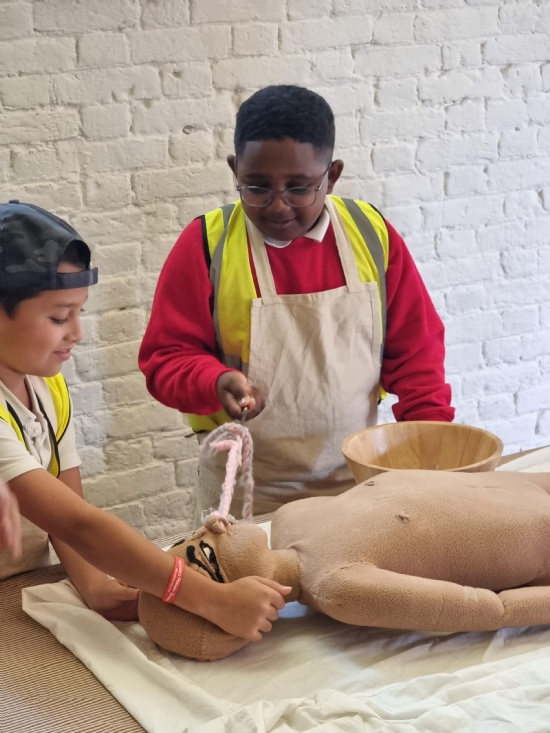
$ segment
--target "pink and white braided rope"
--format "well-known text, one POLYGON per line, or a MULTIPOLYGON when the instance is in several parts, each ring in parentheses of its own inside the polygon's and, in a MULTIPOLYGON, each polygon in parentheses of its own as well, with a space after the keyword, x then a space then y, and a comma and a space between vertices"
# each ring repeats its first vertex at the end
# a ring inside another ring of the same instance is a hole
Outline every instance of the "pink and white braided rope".
POLYGON ((208 521, 210 527, 213 520, 221 520, 224 524, 236 521, 229 513, 235 487, 238 480, 243 488, 243 506, 242 517, 246 520, 252 519, 253 493, 254 483, 252 469, 253 448, 251 435, 247 427, 239 422, 229 422, 220 426, 210 433, 201 446, 201 450, 205 450, 214 455, 222 451, 228 451, 225 478, 222 487, 222 494, 218 510, 212 510, 204 520, 204 525, 208 521))

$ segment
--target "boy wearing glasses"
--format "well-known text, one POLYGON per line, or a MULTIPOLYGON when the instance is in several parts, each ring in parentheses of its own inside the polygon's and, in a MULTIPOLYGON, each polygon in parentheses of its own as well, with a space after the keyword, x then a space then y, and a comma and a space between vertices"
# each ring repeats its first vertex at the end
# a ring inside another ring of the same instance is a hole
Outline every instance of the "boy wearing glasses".
MULTIPOLYGON (((200 439, 224 421, 246 418, 254 442, 255 514, 270 512, 288 501, 311 496, 338 494, 354 484, 339 447, 346 435, 376 423, 378 401, 388 391, 400 398, 393 410, 397 420, 452 421, 451 392, 444 378, 444 329, 403 240, 378 211, 368 204, 331 195, 345 164, 333 158, 335 131, 333 111, 322 97, 303 87, 282 85, 264 88, 244 102, 236 115, 235 155, 227 156, 241 199, 199 217, 183 231, 161 271, 150 320, 140 351, 140 365, 152 395, 161 402, 188 414, 189 423, 200 439)), ((201 511, 219 503, 227 456, 200 456, 196 522, 200 521, 201 511)), ((239 496, 232 506, 240 512, 239 496)))

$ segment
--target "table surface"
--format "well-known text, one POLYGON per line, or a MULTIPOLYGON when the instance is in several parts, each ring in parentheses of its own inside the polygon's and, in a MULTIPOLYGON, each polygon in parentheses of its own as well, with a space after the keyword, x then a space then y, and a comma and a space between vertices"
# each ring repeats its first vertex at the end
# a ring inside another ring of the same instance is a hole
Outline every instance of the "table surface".
MULTIPOLYGON (((55 565, 19 575, 0 582, 0 622, 2 630, 2 639, 0 647, 0 732, 5 733, 111 733, 140 733, 144 730, 84 665, 51 634, 21 610, 21 590, 25 587, 61 581, 66 576, 61 566, 55 565)), ((530 452, 526 451, 502 458, 502 464, 530 452)), ((257 522, 266 521, 269 516, 255 518, 257 522)))

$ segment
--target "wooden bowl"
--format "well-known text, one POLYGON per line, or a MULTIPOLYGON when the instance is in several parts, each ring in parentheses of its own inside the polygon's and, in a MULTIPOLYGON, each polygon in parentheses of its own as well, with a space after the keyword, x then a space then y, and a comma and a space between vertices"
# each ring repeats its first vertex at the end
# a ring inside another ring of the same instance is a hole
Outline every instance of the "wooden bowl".
POLYGON ((342 444, 342 451, 355 480, 359 483, 387 470, 420 469, 473 472, 491 471, 496 468, 500 460, 503 448, 502 441, 493 433, 474 427, 456 423, 421 421, 411 421, 383 424, 362 430, 347 437, 342 444))

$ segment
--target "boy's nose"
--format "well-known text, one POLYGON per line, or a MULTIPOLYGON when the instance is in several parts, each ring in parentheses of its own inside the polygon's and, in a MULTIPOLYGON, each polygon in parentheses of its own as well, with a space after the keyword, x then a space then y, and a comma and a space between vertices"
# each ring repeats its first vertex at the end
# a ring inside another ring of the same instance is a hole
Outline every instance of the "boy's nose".
POLYGON ((67 338, 71 340, 73 343, 77 343, 81 341, 83 337, 83 331, 81 323, 79 317, 71 323, 71 326, 67 333, 67 338))
POLYGON ((269 205, 265 207, 271 211, 283 211, 292 207, 288 204, 283 197, 286 191, 273 191, 273 199, 269 205))

